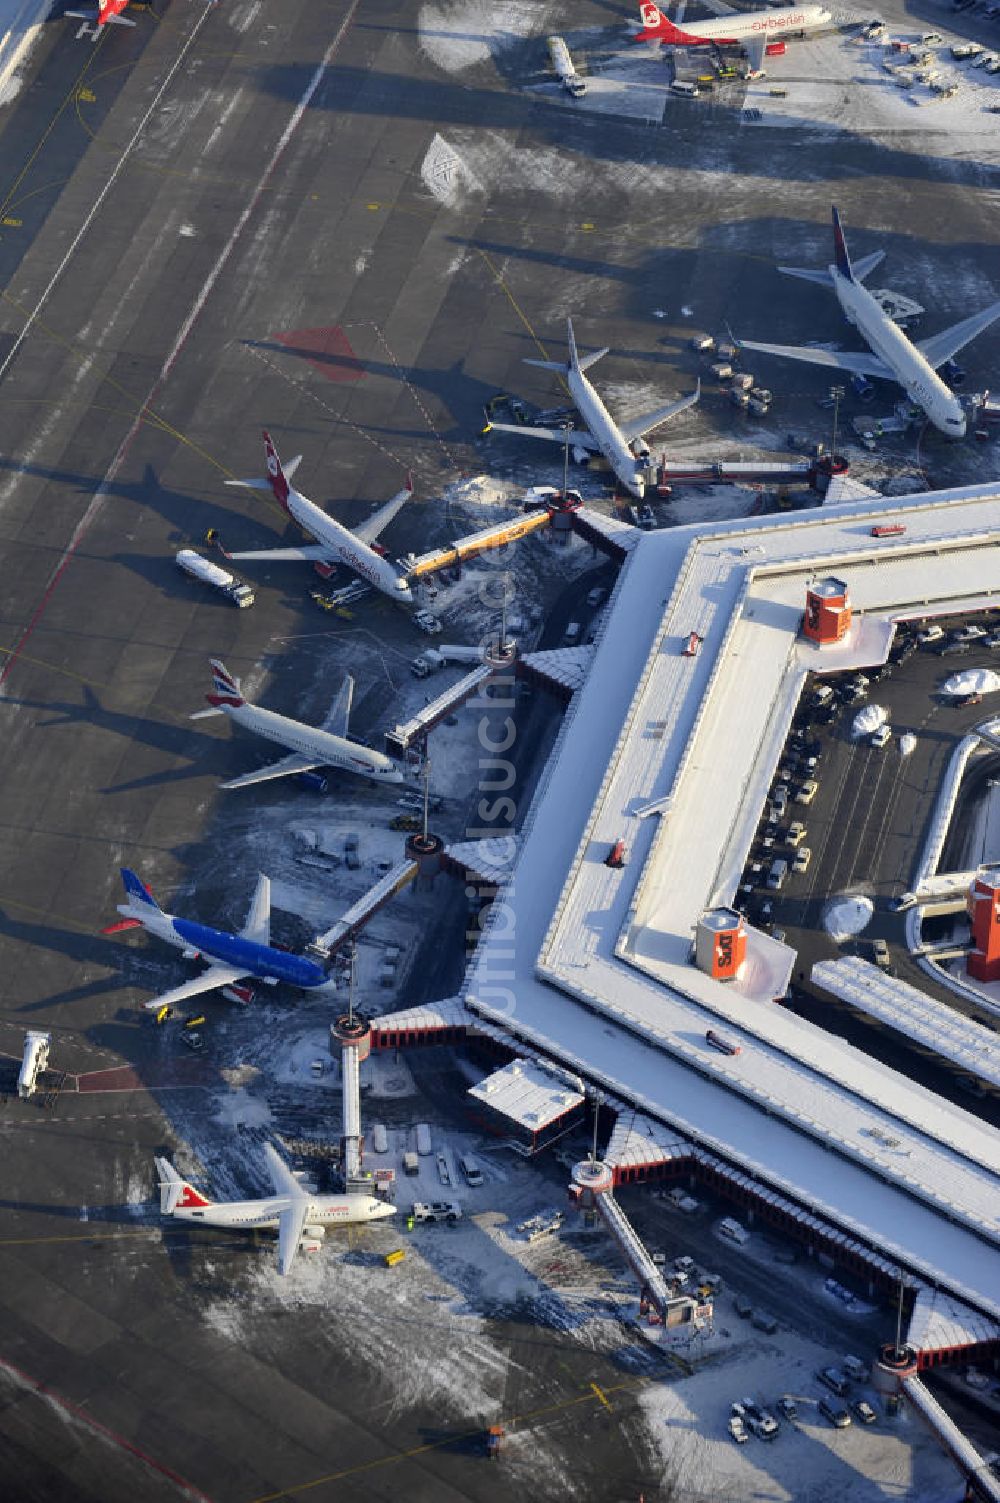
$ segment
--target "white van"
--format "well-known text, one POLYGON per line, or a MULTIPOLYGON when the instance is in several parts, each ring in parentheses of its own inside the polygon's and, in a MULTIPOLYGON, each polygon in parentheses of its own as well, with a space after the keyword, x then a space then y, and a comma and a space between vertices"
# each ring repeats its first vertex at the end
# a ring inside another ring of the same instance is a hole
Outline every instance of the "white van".
POLYGON ((783 887, 788 871, 788 862, 783 859, 776 859, 772 864, 768 874, 766 886, 769 890, 778 891, 783 887))
POLYGON ((466 1155, 459 1158, 460 1169, 466 1181, 470 1187, 478 1187, 483 1184, 484 1180, 482 1171, 471 1157, 466 1155))
POLYGON ((746 1244, 749 1240, 749 1232, 739 1222, 732 1218, 725 1218, 717 1225, 719 1234, 741 1246, 746 1244))
POLYGON ((415 1133, 417 1153, 422 1156, 430 1154, 432 1150, 431 1135, 429 1125, 425 1123, 420 1123, 416 1125, 415 1133))
POLYGON ((695 98, 699 96, 699 90, 697 85, 693 83, 675 80, 670 86, 671 92, 679 96, 686 98, 695 98))
POLYGON ((384 1124, 378 1123, 373 1125, 372 1134, 372 1143, 373 1151, 378 1154, 385 1154, 388 1150, 388 1137, 387 1130, 384 1124))

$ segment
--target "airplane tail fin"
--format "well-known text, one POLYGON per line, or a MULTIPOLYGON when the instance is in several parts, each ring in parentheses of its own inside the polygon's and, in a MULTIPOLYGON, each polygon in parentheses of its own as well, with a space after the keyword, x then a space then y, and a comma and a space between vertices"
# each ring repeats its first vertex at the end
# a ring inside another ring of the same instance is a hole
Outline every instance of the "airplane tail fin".
POLYGON ((836 265, 839 272, 849 281, 855 281, 838 210, 834 205, 832 211, 833 233, 836 265))
POLYGON ((586 356, 581 360, 579 356, 571 319, 567 317, 567 339, 569 351, 569 367, 583 373, 609 352, 609 347, 604 347, 586 356))
POLYGON ((240 691, 240 680, 230 674, 221 660, 211 659, 211 665, 213 673, 214 693, 205 696, 209 704, 216 709, 226 706, 239 709, 245 702, 240 691))
POLYGON ((704 43, 704 39, 693 36, 677 26, 666 17, 652 0, 642 0, 640 7, 641 28, 635 35, 635 41, 659 41, 665 43, 678 45, 704 43))
POLYGON ((157 912, 162 911, 146 884, 142 882, 135 872, 127 868, 122 868, 121 873, 126 893, 130 906, 148 909, 157 912))
POLYGON ((265 478, 236 479, 226 481, 226 485, 259 490, 271 490, 279 504, 287 511, 292 488, 289 483, 301 462, 302 456, 297 455, 283 467, 272 439, 268 431, 263 429, 267 474, 265 478))
POLYGON ((198 1207, 207 1207, 213 1203, 184 1179, 166 1158, 155 1157, 160 1193, 160 1210, 162 1215, 172 1215, 177 1208, 198 1207))

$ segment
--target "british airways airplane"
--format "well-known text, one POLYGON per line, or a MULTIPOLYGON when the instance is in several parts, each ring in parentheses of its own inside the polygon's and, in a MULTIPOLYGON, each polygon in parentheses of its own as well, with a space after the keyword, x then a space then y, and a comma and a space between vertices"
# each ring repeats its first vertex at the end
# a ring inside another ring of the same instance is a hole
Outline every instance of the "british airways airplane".
POLYGON ((106 927, 102 932, 115 933, 139 927, 182 951, 186 959, 205 959, 208 967, 199 975, 144 1004, 146 1010, 155 1011, 216 989, 225 989, 230 996, 244 1003, 252 1001, 252 990, 239 984, 251 979, 273 985, 281 982, 306 990, 334 994, 337 989, 320 963, 273 947, 270 942, 270 880, 261 873, 243 929, 236 935, 165 913, 136 873, 125 867, 121 870, 127 901, 116 908, 123 920, 106 927))
POLYGON ((375 545, 376 540, 412 494, 412 478, 408 476, 406 486, 352 531, 337 522, 320 507, 299 492, 289 483, 301 461, 298 455, 283 467, 269 433, 264 431, 267 478, 227 481, 228 485, 261 490, 270 489, 281 508, 308 534, 317 540, 314 544, 224 554, 233 560, 283 561, 311 561, 322 577, 329 577, 338 565, 346 566, 386 595, 405 604, 414 604, 409 583, 375 545))
POLYGON ((818 365, 859 376, 896 381, 936 428, 952 439, 962 438, 966 431, 966 415, 961 403, 938 374, 938 369, 1000 317, 1000 301, 950 327, 914 345, 862 284, 865 277, 885 256, 881 250, 851 263, 837 208, 832 208, 835 261, 824 270, 779 266, 780 272, 833 289, 847 322, 855 326, 872 353, 833 351, 813 346, 799 347, 738 339, 738 347, 818 365))
POLYGON ((354 687, 354 679, 347 674, 322 727, 313 727, 250 703, 242 695, 239 680, 233 677, 219 659, 211 659, 215 692, 206 696, 211 708, 195 712, 190 718, 197 719, 224 713, 237 724, 288 749, 289 754, 277 762, 236 777, 220 785, 226 789, 240 788, 290 775, 310 774, 318 767, 335 767, 379 782, 398 783, 404 781, 404 774, 399 765, 386 755, 349 739, 347 734, 354 687))

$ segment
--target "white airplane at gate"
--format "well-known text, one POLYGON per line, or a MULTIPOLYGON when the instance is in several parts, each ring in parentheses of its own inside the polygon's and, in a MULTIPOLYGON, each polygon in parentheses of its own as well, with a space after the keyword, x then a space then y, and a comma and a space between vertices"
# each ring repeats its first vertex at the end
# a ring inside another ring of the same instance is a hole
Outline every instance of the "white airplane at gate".
POLYGON ((278 1272, 287 1276, 295 1255, 304 1239, 307 1245, 325 1233, 326 1227, 370 1222, 395 1215, 396 1206, 361 1192, 319 1197, 306 1190, 271 1144, 264 1144, 264 1154, 276 1195, 239 1201, 214 1202, 188 1183, 165 1157, 154 1158, 159 1178, 161 1215, 192 1223, 238 1230, 276 1229, 278 1233, 278 1272))
POLYGON ((238 725, 289 749, 290 754, 279 761, 220 784, 225 789, 245 787, 287 776, 312 772, 321 767, 337 768, 384 783, 399 783, 405 780, 400 766, 386 755, 349 739, 347 735, 354 685, 353 677, 347 675, 322 727, 313 727, 249 703, 240 693, 240 681, 232 676, 220 660, 211 659, 215 692, 206 696, 211 708, 195 712, 190 718, 197 719, 224 713, 238 725))
POLYGON ((651 453, 643 437, 671 417, 696 403, 700 395, 700 380, 695 391, 687 396, 621 425, 614 421, 600 397, 584 373, 609 351, 608 346, 579 359, 572 322, 567 318, 568 362, 526 359, 525 363, 564 375, 573 401, 585 424, 585 430, 526 426, 517 424, 488 423, 485 433, 494 430, 566 444, 575 450, 602 454, 625 488, 638 499, 643 499, 645 485, 641 472, 651 453))
POLYGON ((746 52, 752 68, 759 71, 766 44, 771 40, 828 28, 833 24, 831 13, 819 4, 809 4, 783 9, 770 9, 724 15, 707 20, 676 23, 669 20, 652 0, 643 0, 639 7, 642 25, 634 37, 637 42, 657 41, 678 46, 741 46, 746 52))
POLYGON ((230 553, 223 549, 226 557, 234 560, 283 561, 311 561, 322 576, 328 577, 338 565, 345 566, 394 600, 412 605, 413 598, 409 583, 373 543, 412 495, 412 477, 408 475, 406 486, 352 531, 338 523, 321 508, 288 484, 302 460, 299 454, 283 468, 269 432, 263 432, 268 478, 227 481, 227 485, 260 490, 271 489, 279 504, 305 532, 317 540, 314 544, 230 553))
POLYGON ((857 328, 872 354, 835 351, 813 346, 786 346, 739 339, 738 347, 823 366, 852 375, 897 381, 912 402, 921 407, 932 424, 950 438, 961 438, 966 432, 966 413, 958 400, 936 371, 1000 317, 1000 301, 993 302, 988 308, 915 345, 862 285, 863 278, 884 259, 884 252, 875 252, 851 265, 838 212, 832 208, 835 260, 825 271, 779 266, 779 272, 834 289, 846 320, 857 328))

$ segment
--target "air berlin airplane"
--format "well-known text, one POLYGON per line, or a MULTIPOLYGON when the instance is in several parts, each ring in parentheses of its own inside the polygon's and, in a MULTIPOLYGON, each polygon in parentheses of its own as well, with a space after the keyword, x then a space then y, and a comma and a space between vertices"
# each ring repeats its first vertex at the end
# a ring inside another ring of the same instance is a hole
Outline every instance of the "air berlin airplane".
POLYGON ((136 22, 123 14, 130 0, 98 0, 98 8, 82 10, 75 9, 64 12, 66 16, 94 22, 100 29, 108 24, 135 26, 136 22))
POLYGON ((652 0, 642 0, 640 11, 642 26, 634 39, 638 41, 655 41, 684 46, 725 45, 747 45, 759 40, 803 33, 832 25, 831 13, 819 5, 809 4, 793 8, 743 13, 676 25, 666 17, 652 0))

